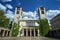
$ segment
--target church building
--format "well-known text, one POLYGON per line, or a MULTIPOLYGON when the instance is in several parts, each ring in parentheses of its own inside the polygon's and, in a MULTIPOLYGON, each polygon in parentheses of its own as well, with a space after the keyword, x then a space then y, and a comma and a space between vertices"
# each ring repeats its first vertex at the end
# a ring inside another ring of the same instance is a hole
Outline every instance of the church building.
POLYGON ((19 22, 20 26, 19 32, 20 31, 18 35, 19 36, 40 36, 39 33, 39 24, 36 22, 40 19, 42 19, 46 18, 46 14, 45 9, 44 7, 39 7, 38 9, 39 19, 27 19, 27 20, 22 18, 22 7, 16 7, 15 11, 14 22, 17 23, 19 22))

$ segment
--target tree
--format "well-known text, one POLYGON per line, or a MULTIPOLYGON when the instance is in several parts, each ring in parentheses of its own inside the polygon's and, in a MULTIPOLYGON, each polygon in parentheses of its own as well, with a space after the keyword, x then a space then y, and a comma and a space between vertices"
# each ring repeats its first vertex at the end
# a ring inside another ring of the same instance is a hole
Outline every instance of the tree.
POLYGON ((13 37, 17 37, 17 34, 18 36, 20 26, 18 22, 18 25, 17 23, 13 23, 11 31, 11 36, 13 37))
POLYGON ((46 36, 46 33, 47 35, 50 29, 48 22, 48 20, 46 19, 39 19, 41 20, 37 21, 39 25, 39 32, 41 36, 46 36))
POLYGON ((9 19, 4 15, 4 11, 2 10, 0 10, 0 27, 8 28, 9 24, 9 19))

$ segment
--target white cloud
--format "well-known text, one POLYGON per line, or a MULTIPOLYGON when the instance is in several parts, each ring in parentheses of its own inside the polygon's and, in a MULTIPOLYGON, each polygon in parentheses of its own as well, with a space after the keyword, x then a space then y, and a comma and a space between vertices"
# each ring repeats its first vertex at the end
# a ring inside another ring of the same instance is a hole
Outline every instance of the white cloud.
POLYGON ((13 0, 2 0, 0 1, 7 2, 11 2, 13 0))
MULTIPOLYGON (((38 19, 37 12, 36 11, 32 12, 31 11, 27 12, 22 12, 23 19, 28 19, 26 20, 33 19, 38 19)), ((11 20, 14 18, 14 15, 12 11, 8 10, 6 14, 4 15, 11 20)))
POLYGON ((22 15, 24 16, 23 19, 26 19, 24 18, 29 19, 38 19, 37 12, 35 10, 34 12, 29 11, 27 12, 23 12, 22 15))
POLYGON ((6 4, 6 6, 7 8, 12 9, 13 8, 12 5, 8 4, 6 4))
POLYGON ((11 20, 13 19, 14 15, 12 11, 8 10, 6 14, 4 15, 11 20))
POLYGON ((50 20, 58 14, 60 13, 60 10, 48 10, 47 12, 47 16, 48 20, 50 20))
POLYGON ((3 5, 0 3, 0 9, 4 10, 5 12, 7 8, 3 5))
POLYGON ((22 19, 28 19, 28 17, 26 16, 22 19))

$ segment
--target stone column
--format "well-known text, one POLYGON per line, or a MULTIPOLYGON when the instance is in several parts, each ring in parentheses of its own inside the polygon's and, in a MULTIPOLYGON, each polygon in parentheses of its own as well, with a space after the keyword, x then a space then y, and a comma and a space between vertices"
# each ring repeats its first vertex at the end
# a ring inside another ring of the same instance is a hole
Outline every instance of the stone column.
POLYGON ((0 30, 0 38, 1 36, 1 28, 0 30))
MULTIPOLYGON (((10 30, 9 36, 11 37, 12 30, 11 32, 10 30)), ((8 30, 8 32, 9 32, 9 31, 8 30)))
POLYGON ((24 37, 24 28, 22 32, 22 33, 24 37))
POLYGON ((31 27, 30 30, 30 36, 32 36, 31 33, 31 27))
POLYGON ((1 33, 1 28, 0 31, 1 33))
POLYGON ((6 33, 6 36, 8 36, 8 30, 6 33))
POLYGON ((34 29, 34 37, 35 35, 35 27, 34 29))
POLYGON ((4 37, 5 33, 5 31, 4 29, 2 36, 4 37))
POLYGON ((37 31, 38 32, 38 36, 40 36, 39 32, 39 28, 37 31))
POLYGON ((28 36, 28 29, 26 29, 26 36, 28 36))

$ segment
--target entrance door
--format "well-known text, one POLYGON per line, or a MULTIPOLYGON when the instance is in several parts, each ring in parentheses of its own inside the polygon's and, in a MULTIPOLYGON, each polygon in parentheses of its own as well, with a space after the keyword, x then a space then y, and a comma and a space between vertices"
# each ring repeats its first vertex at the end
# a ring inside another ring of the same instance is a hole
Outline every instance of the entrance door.
POLYGON ((28 29, 28 36, 30 36, 30 29, 28 29))
POLYGON ((38 36, 37 33, 38 35, 38 32, 36 28, 35 31, 35 36, 38 36))
POLYGON ((34 36, 34 30, 33 28, 31 32, 32 36, 34 36))

